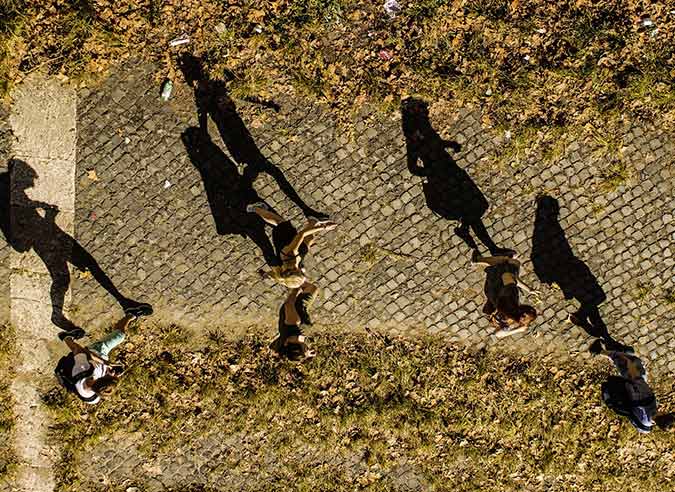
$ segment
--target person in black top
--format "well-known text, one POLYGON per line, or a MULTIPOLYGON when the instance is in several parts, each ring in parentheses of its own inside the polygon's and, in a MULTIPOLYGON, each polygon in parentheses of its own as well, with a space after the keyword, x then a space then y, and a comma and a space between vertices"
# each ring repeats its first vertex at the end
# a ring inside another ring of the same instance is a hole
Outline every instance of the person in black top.
POLYGON ((519 294, 519 288, 525 292, 537 295, 537 292, 533 290, 519 278, 520 262, 514 258, 507 256, 480 257, 475 249, 470 260, 475 265, 485 266, 486 277, 485 288, 486 302, 483 309, 484 314, 488 315, 491 322, 497 329, 495 335, 499 338, 525 331, 537 315, 536 310, 531 306, 520 303, 519 294))
POLYGON ((290 289, 289 294, 280 309, 278 326, 279 336, 271 343, 270 348, 282 356, 294 361, 299 361, 306 358, 310 358, 316 355, 315 351, 308 349, 305 336, 302 333, 301 326, 304 324, 310 324, 307 319, 302 313, 302 309, 299 305, 299 295, 303 294, 302 288, 290 289))

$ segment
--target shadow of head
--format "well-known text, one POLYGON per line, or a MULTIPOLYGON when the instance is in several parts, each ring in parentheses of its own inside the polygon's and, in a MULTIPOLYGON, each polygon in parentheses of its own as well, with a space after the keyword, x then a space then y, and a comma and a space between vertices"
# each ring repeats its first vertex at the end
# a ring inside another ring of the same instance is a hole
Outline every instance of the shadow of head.
POLYGON ((191 54, 186 54, 179 56, 178 65, 186 81, 189 85, 193 85, 196 82, 205 80, 208 78, 205 73, 202 60, 191 54))
POLYGON ((422 135, 417 135, 418 132, 425 133, 432 130, 429 118, 429 110, 428 103, 423 100, 415 98, 408 98, 401 101, 401 106, 402 126, 404 134, 407 138, 415 139, 422 135))
POLYGON ((17 159, 13 159, 8 162, 8 170, 11 177, 11 185, 14 190, 25 190, 33 187, 38 176, 37 172, 24 161, 17 159))
POLYGON ((537 208, 536 213, 539 218, 551 220, 556 220, 559 215, 560 211, 560 206, 558 200, 548 195, 539 195, 536 199, 537 208))

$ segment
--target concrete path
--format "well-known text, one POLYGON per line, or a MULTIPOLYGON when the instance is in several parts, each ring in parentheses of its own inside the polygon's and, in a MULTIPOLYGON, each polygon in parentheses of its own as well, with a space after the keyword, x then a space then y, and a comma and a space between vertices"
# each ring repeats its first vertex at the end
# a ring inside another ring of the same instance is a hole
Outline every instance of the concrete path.
POLYGON ((52 280, 41 258, 33 250, 25 251, 23 246, 33 243, 35 231, 24 229, 26 217, 33 217, 39 213, 39 220, 47 220, 50 212, 41 206, 36 207, 37 201, 59 208, 54 222, 64 231, 73 234, 75 194, 74 182, 76 138, 76 96, 73 90, 34 75, 16 90, 10 120, 15 138, 12 149, 13 159, 10 164, 12 242, 10 284, 11 320, 16 332, 19 359, 12 391, 16 406, 15 448, 20 462, 15 490, 23 492, 47 492, 54 489, 53 464, 56 458, 55 450, 47 443, 48 422, 40 397, 41 391, 53 385, 53 367, 57 359, 58 331, 52 324, 52 301, 50 295, 52 280))

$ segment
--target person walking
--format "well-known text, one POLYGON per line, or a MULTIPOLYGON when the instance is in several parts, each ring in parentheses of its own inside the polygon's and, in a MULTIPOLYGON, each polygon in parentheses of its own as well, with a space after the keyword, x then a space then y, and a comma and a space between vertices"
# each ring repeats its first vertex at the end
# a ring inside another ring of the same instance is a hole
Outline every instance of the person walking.
POLYGON ((90 404, 100 403, 101 396, 109 392, 117 383, 124 370, 122 365, 110 363, 110 352, 124 341, 126 331, 132 321, 140 317, 152 315, 153 310, 149 304, 143 304, 126 310, 125 315, 117 324, 113 331, 100 340, 85 346, 76 343, 72 333, 64 335, 63 340, 71 352, 60 360, 55 371, 55 375, 59 381, 66 389, 75 394, 84 402, 90 404))
POLYGON ((486 302, 483 308, 483 313, 489 317, 490 321, 497 329, 495 336, 500 338, 525 331, 537 316, 537 312, 532 306, 520 303, 519 290, 536 295, 537 293, 519 278, 520 262, 511 256, 492 256, 484 257, 479 255, 478 251, 474 250, 471 257, 472 264, 485 267, 486 279, 484 291, 486 296, 486 302))
POLYGON ((309 292, 316 293, 316 287, 308 281, 304 265, 304 259, 314 242, 316 234, 336 229, 337 224, 328 220, 321 220, 315 217, 309 217, 306 225, 298 231, 289 220, 285 219, 275 212, 262 202, 257 202, 247 206, 247 211, 258 215, 268 224, 272 225, 272 240, 276 256, 276 265, 272 265, 269 272, 259 272, 265 277, 269 277, 281 284, 291 289, 301 288, 304 295, 309 292))
POLYGON ((277 338, 270 344, 270 348, 278 354, 293 361, 299 361, 303 359, 314 357, 316 355, 315 351, 308 349, 305 336, 302 333, 301 326, 311 324, 299 301, 302 294, 307 294, 312 295, 316 292, 316 288, 310 284, 304 288, 310 291, 305 291, 301 288, 291 289, 286 299, 280 308, 278 328, 279 334, 277 338))
POLYGON ((620 376, 610 376, 606 382, 602 384, 601 391, 603 401, 608 407, 619 415, 626 416, 632 425, 641 433, 649 433, 655 425, 655 418, 657 414, 657 402, 653 391, 647 382, 647 373, 641 360, 631 351, 608 350, 606 342, 601 339, 596 339, 590 347, 590 352, 595 355, 600 355, 606 357, 612 361, 620 376))

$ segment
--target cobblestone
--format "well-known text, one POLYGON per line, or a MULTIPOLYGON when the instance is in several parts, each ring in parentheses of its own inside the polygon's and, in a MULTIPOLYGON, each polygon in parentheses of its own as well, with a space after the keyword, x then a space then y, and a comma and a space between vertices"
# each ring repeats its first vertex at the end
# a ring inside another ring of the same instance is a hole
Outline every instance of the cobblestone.
MULTIPOLYGON (((483 273, 471 271, 468 248, 452 231, 458 224, 437 216, 426 205, 420 178, 409 174, 400 119, 375 115, 356 124, 357 132, 353 140, 320 108, 290 95, 279 96, 279 114, 238 102, 240 113, 262 155, 278 167, 308 205, 330 214, 341 226, 321 239, 308 260, 308 268, 323 290, 324 300, 316 303, 314 318, 324 325, 375 326, 413 335, 429 332, 478 347, 499 343, 532 353, 582 353, 590 341, 586 332, 565 322, 567 314, 579 309, 575 300, 565 300, 557 285, 542 285, 541 314, 532 333, 497 342, 481 314, 483 273)), ((253 242, 239 235, 221 235, 217 233, 202 180, 180 138, 186 128, 198 125, 192 91, 177 83, 174 100, 160 104, 151 66, 123 65, 99 88, 80 93, 78 153, 76 237, 125 294, 155 303, 159 317, 189 326, 216 325, 226 327, 240 319, 269 323, 271 337, 283 290, 256 275, 265 262, 253 242), (87 179, 89 169, 96 169, 99 181, 87 179)), ((628 128, 623 137, 623 158, 629 169, 638 170, 615 190, 605 190, 603 174, 611 160, 584 142, 573 142, 553 163, 534 157, 514 167, 498 163, 501 141, 497 132, 481 126, 480 112, 466 110, 456 115, 443 115, 431 121, 435 130, 463 144, 454 157, 491 204, 483 220, 495 243, 516 249, 524 261, 524 280, 538 286, 531 259, 537 194, 548 192, 561 205, 558 221, 574 255, 587 266, 606 298, 598 310, 611 335, 642 354, 664 353, 650 362, 651 373, 672 372, 674 352, 667 349, 675 323, 675 307, 664 300, 673 287, 673 149, 672 136, 648 125, 628 128), (636 299, 637 285, 645 285, 645 299, 636 299)), ((119 308, 91 278, 74 280, 74 319, 89 328, 103 325, 117 316, 119 308)), ((269 175, 260 174, 253 185, 258 195, 297 224, 303 215, 269 175)), ((226 155, 233 159, 212 125, 211 138, 226 155)))

